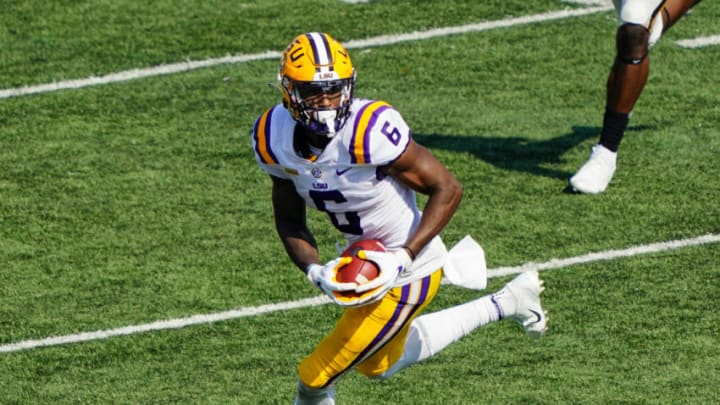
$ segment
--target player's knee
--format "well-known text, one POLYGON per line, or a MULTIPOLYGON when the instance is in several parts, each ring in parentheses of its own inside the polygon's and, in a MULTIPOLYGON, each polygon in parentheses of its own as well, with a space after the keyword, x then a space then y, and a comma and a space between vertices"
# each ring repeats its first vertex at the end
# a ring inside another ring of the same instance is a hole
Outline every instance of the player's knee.
POLYGON ((363 372, 364 375, 372 379, 381 380, 386 380, 390 378, 404 368, 411 364, 407 360, 407 359, 403 356, 391 366, 380 370, 376 370, 368 372, 363 372))
POLYGON ((617 47, 617 55, 619 59, 625 63, 632 64, 639 64, 646 58, 649 50, 649 33, 648 29, 641 25, 635 24, 629 24, 627 23, 620 26, 617 31, 616 41, 617 47))
POLYGON ((355 369, 357 372, 369 378, 374 379, 386 379, 383 375, 387 369, 386 358, 381 359, 379 362, 375 361, 371 358, 371 359, 358 365, 355 369))

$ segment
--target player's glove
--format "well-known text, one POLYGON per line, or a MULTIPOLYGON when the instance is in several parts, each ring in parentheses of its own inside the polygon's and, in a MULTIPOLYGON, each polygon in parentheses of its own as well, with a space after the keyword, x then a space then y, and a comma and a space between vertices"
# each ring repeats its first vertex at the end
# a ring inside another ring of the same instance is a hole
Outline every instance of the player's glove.
POLYGON ((323 291, 327 295, 337 304, 344 305, 336 296, 334 292, 341 292, 354 291, 357 286, 357 283, 345 283, 336 281, 335 277, 338 269, 351 261, 350 257, 340 257, 330 261, 324 265, 315 264, 311 264, 306 267, 308 280, 323 291))
POLYGON ((383 252, 366 250, 362 250, 357 253, 358 257, 374 262, 380 270, 379 275, 374 279, 357 287, 355 291, 361 294, 361 298, 355 305, 365 305, 376 301, 382 298, 394 285, 396 280, 400 273, 411 265, 412 260, 405 248, 390 252, 383 252))

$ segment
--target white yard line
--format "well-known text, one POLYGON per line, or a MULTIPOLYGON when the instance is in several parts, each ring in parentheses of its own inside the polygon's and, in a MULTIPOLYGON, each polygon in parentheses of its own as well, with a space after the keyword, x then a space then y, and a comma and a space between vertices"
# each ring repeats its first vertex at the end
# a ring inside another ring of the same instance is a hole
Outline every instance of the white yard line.
POLYGON ((189 61, 157 66, 143 69, 134 69, 110 74, 103 76, 80 79, 69 80, 37 85, 27 86, 12 89, 0 90, 0 99, 50 92, 67 89, 75 89, 97 85, 108 84, 131 80, 148 77, 178 73, 203 68, 224 64, 235 63, 241 63, 259 60, 280 58, 281 52, 268 51, 263 53, 245 55, 229 56, 198 61, 189 61))
POLYGON ((613 5, 612 0, 565 0, 562 2, 566 3, 578 5, 591 6, 605 5, 609 7, 613 7, 613 5))
POLYGON ((564 259, 553 259, 547 262, 541 263, 527 263, 520 266, 510 267, 503 267, 491 270, 488 270, 488 277, 493 278, 507 275, 516 274, 520 272, 534 270, 541 271, 566 267, 600 261, 611 260, 636 256, 642 254, 655 253, 692 246, 716 243, 720 242, 720 234, 708 234, 706 235, 694 238, 636 246, 618 250, 611 250, 583 255, 564 259))
MULTIPOLYGON (((0 90, 0 99, 16 97, 50 92, 67 89, 75 89, 98 85, 107 84, 155 76, 177 73, 224 64, 237 63, 243 63, 257 60, 278 59, 282 53, 278 51, 268 51, 260 53, 231 56, 208 59, 200 61, 188 61, 140 69, 135 69, 99 76, 35 85, 0 90)), ((457 34, 462 34, 554 20, 587 15, 610 10, 612 6, 605 5, 593 7, 556 11, 533 15, 487 22, 435 29, 395 35, 386 35, 360 40, 352 40, 344 42, 347 48, 364 48, 378 46, 384 46, 403 42, 427 39, 457 34)))
MULTIPOLYGON (((181 328, 188 326, 203 324, 287 310, 323 305, 331 302, 325 295, 318 296, 294 301, 235 309, 218 313, 195 315, 190 317, 174 319, 112 329, 32 340, 21 341, 0 346, 0 353, 7 353, 38 348, 106 339, 112 337, 130 335, 147 332, 181 328)), ((625 249, 604 251, 563 259, 555 259, 542 263, 527 263, 519 266, 488 269, 488 277, 493 278, 533 270, 543 271, 567 267, 575 265, 637 256, 642 254, 655 253, 688 247, 716 243, 720 242, 720 234, 709 234, 693 238, 635 246, 625 249)))
POLYGON ((679 40, 675 42, 680 46, 686 48, 699 48, 707 46, 716 45, 720 45, 720 35, 714 35, 712 36, 702 37, 691 39, 679 40))

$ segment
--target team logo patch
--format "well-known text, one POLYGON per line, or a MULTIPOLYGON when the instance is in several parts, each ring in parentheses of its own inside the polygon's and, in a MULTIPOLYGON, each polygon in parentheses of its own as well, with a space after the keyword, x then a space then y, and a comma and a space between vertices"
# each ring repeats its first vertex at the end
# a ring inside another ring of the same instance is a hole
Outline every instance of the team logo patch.
POLYGON ((311 170, 311 174, 316 178, 321 178, 323 173, 322 172, 319 168, 314 168, 311 170))

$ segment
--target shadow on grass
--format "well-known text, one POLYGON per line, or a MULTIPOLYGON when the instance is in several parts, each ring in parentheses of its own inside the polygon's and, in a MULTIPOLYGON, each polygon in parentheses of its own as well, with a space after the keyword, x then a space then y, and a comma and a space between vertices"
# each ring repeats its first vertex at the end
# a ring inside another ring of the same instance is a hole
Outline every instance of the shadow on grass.
MULTIPOLYGON (((573 126, 571 132, 552 139, 540 141, 519 137, 458 136, 441 134, 413 134, 413 138, 419 143, 432 149, 471 153, 478 158, 498 168, 559 179, 568 179, 574 172, 553 169, 544 166, 552 164, 564 163, 562 156, 571 149, 590 138, 598 138, 601 129, 597 127, 573 126)), ((628 128, 628 132, 646 129, 638 126, 628 128)), ((577 162, 578 167, 584 162, 577 162)))

